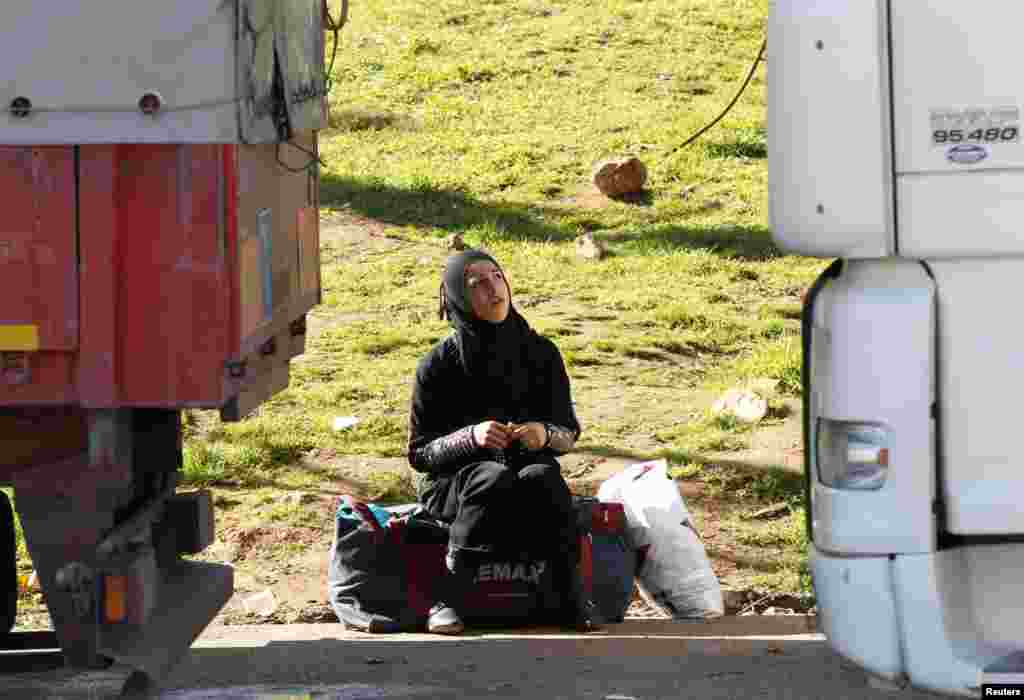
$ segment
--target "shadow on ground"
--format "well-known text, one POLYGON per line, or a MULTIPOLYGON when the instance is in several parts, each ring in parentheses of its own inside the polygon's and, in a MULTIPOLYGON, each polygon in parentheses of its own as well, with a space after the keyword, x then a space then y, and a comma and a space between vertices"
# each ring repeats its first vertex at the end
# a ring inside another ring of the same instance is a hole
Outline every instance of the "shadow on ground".
POLYGON ((608 466, 584 477, 578 483, 582 491, 595 491, 603 480, 626 465, 665 457, 672 462, 704 467, 709 473, 704 479, 716 479, 723 482, 723 493, 715 498, 722 503, 749 503, 749 496, 740 490, 753 486, 755 492, 759 484, 776 499, 801 498, 804 491, 804 478, 801 472, 779 466, 761 464, 733 458, 716 456, 702 456, 669 449, 649 451, 640 451, 600 445, 586 445, 578 448, 573 454, 572 462, 585 461, 591 457, 599 457, 609 461, 608 466))
MULTIPOLYGON (((333 174, 322 174, 321 179, 321 203, 328 207, 344 207, 357 214, 391 225, 439 229, 446 232, 461 232, 475 228, 485 228, 496 238, 509 241, 571 241, 583 230, 599 233, 601 223, 593 219, 593 212, 544 204, 482 202, 466 191, 440 189, 428 183, 416 188, 395 187, 382 179, 356 179, 333 174)), ((638 223, 635 228, 611 232, 599 238, 621 244, 623 249, 702 249, 724 257, 746 260, 762 260, 775 257, 779 254, 766 227, 726 225, 691 226, 655 223, 638 223)), ((650 209, 655 203, 653 193, 646 192, 633 204, 650 209)))
MULTIPOLYGON (((758 697, 764 700, 807 700, 825 697, 877 699, 892 696, 869 686, 863 672, 834 654, 819 635, 767 638, 689 637, 681 625, 678 635, 646 638, 640 633, 550 637, 526 636, 503 639, 451 639, 403 635, 393 640, 357 638, 347 635, 342 638, 273 639, 255 644, 251 642, 193 648, 159 685, 160 697, 183 700, 221 698, 420 698, 443 699, 632 697, 659 700, 687 697, 758 697)), ((78 674, 79 680, 57 671, 47 677, 13 676, 4 680, 15 698, 88 698, 116 696, 130 668, 117 665, 105 671, 78 674)), ((911 700, 935 696, 908 688, 899 697, 911 700)), ((326 634, 339 635, 334 625, 323 627, 326 634)))

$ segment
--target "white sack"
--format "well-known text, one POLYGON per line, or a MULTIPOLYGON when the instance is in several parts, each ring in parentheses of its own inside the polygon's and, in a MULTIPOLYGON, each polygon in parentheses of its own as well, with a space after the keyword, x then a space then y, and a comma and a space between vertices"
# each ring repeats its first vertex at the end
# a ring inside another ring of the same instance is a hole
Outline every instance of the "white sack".
POLYGON ((599 501, 623 503, 628 525, 627 540, 636 549, 647 548, 645 560, 638 574, 638 584, 645 600, 677 619, 703 619, 721 616, 725 611, 720 585, 701 542, 692 525, 692 520, 674 481, 668 477, 666 459, 632 465, 603 483, 598 492, 599 501))

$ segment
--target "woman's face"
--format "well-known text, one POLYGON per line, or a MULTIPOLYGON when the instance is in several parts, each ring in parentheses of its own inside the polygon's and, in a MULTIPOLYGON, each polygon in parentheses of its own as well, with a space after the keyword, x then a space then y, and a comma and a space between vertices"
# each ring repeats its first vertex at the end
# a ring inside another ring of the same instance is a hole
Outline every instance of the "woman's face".
POLYGON ((480 319, 496 323, 504 321, 508 315, 510 307, 510 288, 507 281, 499 268, 489 261, 477 261, 467 266, 465 270, 465 282, 474 315, 480 319))

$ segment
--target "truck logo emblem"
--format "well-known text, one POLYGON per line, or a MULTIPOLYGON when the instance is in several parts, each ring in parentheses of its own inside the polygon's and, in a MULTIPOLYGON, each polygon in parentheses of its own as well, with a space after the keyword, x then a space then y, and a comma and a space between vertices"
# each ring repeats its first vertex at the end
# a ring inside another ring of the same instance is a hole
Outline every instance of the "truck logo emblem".
POLYGON ((949 161, 953 163, 965 165, 970 165, 979 163, 987 158, 989 154, 988 150, 984 147, 979 145, 961 144, 948 149, 946 154, 949 161))

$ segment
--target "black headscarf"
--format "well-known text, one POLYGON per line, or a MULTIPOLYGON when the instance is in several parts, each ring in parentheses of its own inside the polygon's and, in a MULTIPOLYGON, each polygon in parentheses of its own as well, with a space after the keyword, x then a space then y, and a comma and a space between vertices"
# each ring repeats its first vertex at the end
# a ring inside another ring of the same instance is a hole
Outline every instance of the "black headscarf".
POLYGON ((508 295, 509 313, 504 322, 496 323, 477 318, 474 314, 465 281, 465 268, 474 262, 489 261, 504 273, 497 261, 485 252, 473 248, 449 257, 446 265, 440 291, 440 316, 447 319, 453 328, 460 361, 468 376, 482 384, 481 388, 500 389, 524 389, 529 379, 528 366, 530 349, 536 337, 534 332, 512 304, 511 292, 506 279, 506 291, 508 295))

